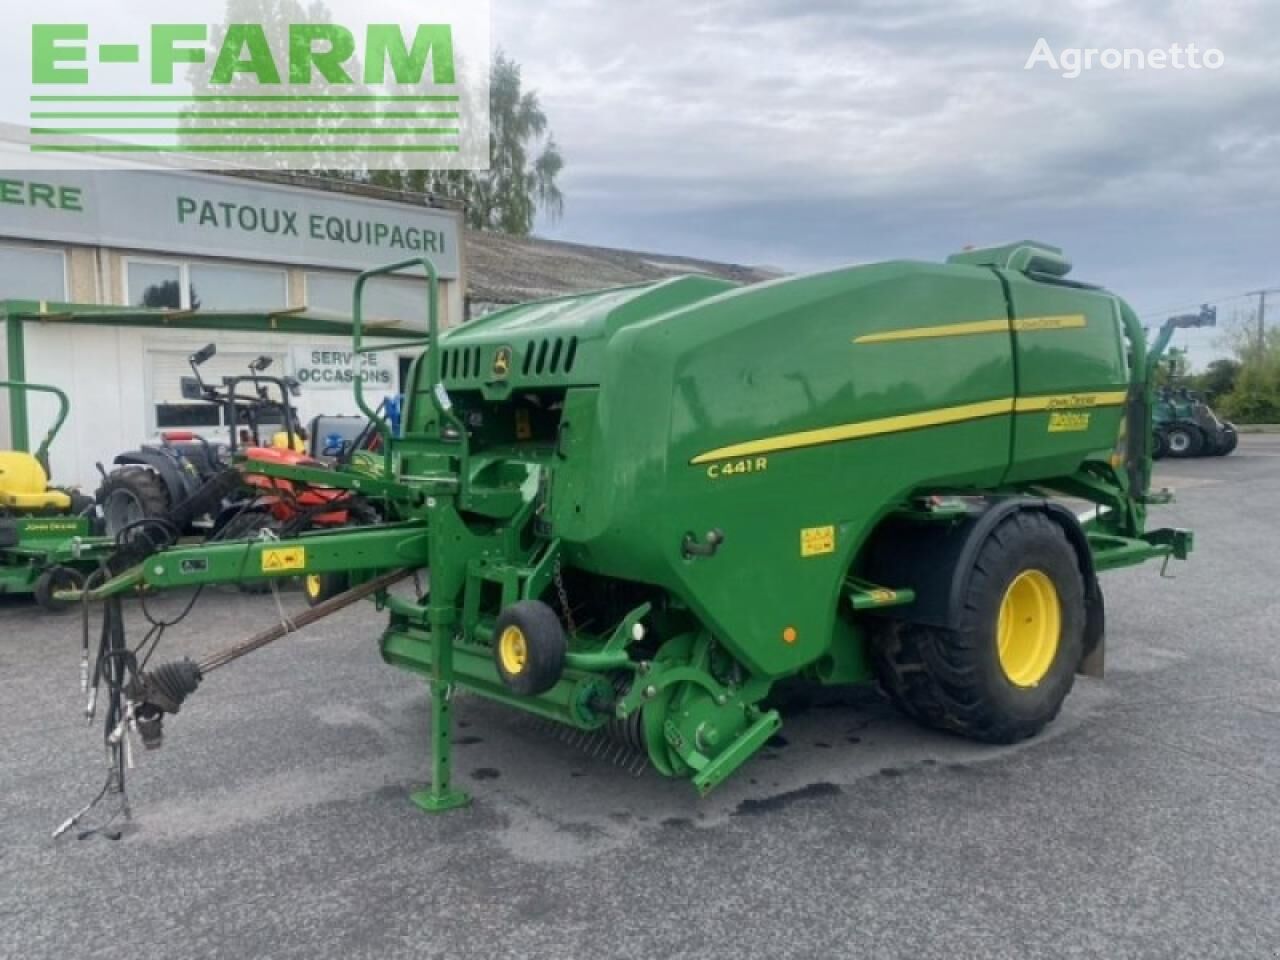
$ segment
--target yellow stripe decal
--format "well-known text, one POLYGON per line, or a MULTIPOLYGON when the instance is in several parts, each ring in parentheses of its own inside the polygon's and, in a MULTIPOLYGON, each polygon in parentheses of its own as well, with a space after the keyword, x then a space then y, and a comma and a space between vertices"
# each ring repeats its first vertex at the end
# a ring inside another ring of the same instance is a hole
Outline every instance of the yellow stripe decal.
POLYGON ((1014 406, 1013 399, 1001 399, 847 424, 783 435, 741 443, 713 450, 696 457, 690 462, 695 465, 716 460, 762 454, 839 442, 1011 413, 1014 406))
POLYGON ((862 344, 983 334, 1009 331, 1009 323, 1007 319, 1003 319, 970 322, 894 330, 860 336, 852 340, 856 344, 862 344))
POLYGON ((1123 404, 1128 396, 1124 391, 999 399, 811 430, 748 441, 712 450, 694 457, 689 463, 696 465, 726 459, 768 454, 924 428, 958 423, 1013 413, 1084 409, 1123 404))
POLYGON ((1088 319, 1082 314, 1017 318, 1011 322, 1004 318, 993 320, 977 321, 902 329, 864 335, 854 338, 853 344, 865 344, 974 335, 993 333, 1008 333, 1011 329, 1020 332, 1085 328, 1088 319))

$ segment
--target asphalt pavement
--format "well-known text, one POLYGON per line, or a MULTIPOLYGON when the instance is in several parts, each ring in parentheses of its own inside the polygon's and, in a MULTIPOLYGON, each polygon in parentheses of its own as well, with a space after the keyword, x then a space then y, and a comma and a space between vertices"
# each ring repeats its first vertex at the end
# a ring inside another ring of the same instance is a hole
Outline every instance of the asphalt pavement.
MULTIPOLYGON (((1247 435, 1231 458, 1161 463, 1157 481, 1179 488, 1177 503, 1155 509, 1153 523, 1194 528, 1196 552, 1162 579, 1158 563, 1107 575, 1108 677, 1080 681, 1055 725, 1034 741, 1010 748, 986 747, 913 727, 870 692, 797 703, 773 746, 705 800, 686 783, 631 773, 554 736, 542 724, 473 697, 459 698, 455 761, 460 781, 476 798, 471 808, 432 818, 406 798, 429 775, 425 684, 382 663, 377 652, 378 615, 364 603, 212 676, 168 726, 164 750, 142 755, 129 783, 135 817, 122 839, 50 837, 51 830, 95 794, 103 779, 101 731, 83 724, 77 619, 47 617, 20 600, 0 600, 0 958, 66 960, 89 958, 569 958, 784 957, 967 958, 1280 958, 1280 438, 1247 435)), ((165 657, 202 654, 278 620, 274 598, 210 589, 190 618, 167 634, 165 657)), ((155 606, 174 613, 185 598, 164 597, 155 606)), ((282 595, 288 610, 303 606, 297 592, 282 595)))

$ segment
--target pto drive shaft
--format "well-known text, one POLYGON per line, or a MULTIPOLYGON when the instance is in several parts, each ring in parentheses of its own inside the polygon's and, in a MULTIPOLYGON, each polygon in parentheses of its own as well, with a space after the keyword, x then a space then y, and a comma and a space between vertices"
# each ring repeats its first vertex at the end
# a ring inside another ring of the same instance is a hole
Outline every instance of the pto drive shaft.
POLYGON ((164 664, 141 674, 128 685, 126 693, 133 705, 139 734, 148 750, 162 746, 162 720, 166 713, 176 714, 186 698, 197 689, 204 676, 272 642, 341 610, 364 598, 385 590, 411 575, 412 570, 400 569, 379 576, 331 598, 301 613, 295 618, 287 619, 242 641, 225 648, 198 662, 188 659, 164 664))

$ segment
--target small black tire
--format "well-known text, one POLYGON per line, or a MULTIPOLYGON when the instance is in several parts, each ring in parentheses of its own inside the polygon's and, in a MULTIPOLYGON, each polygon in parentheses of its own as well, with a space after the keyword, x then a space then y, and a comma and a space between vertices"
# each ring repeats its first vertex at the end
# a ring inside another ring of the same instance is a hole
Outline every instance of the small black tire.
POLYGON ((493 635, 493 656, 498 673, 507 688, 520 695, 533 696, 546 692, 558 683, 564 671, 567 643, 565 631, 554 610, 542 601, 526 600, 512 604, 502 611, 496 622, 493 635))
POLYGON ((168 491, 159 475, 146 467, 126 464, 105 477, 96 494, 96 499, 102 512, 103 532, 114 539, 128 528, 143 520, 167 517, 171 507, 168 491))
POLYGON ((310 574, 302 577, 303 593, 309 606, 315 606, 347 591, 350 587, 349 575, 344 572, 329 572, 331 573, 310 574))
POLYGON ((53 566, 43 571, 36 580, 33 586, 33 597, 38 606, 47 612, 55 614, 64 614, 70 612, 80 606, 77 602, 58 598, 56 594, 61 591, 81 589, 85 582, 84 576, 77 570, 64 566, 53 566))
POLYGON ((1205 436, 1199 428, 1193 425, 1184 423, 1177 423, 1169 426, 1166 431, 1166 438, 1169 456, 1176 459, 1193 458, 1202 455, 1206 442, 1205 436))
POLYGON ((872 664, 880 687, 900 710, 921 724, 984 742, 1010 744, 1037 734, 1056 717, 1073 685, 1082 656, 1086 618, 1085 585, 1078 559, 1062 528, 1042 512, 1018 511, 996 525, 978 551, 962 595, 963 603, 956 630, 890 620, 872 636, 872 664), (1057 601, 1057 639, 1034 682, 1015 682, 1001 652, 1002 613, 1013 591, 1026 575, 1051 586, 1057 601))

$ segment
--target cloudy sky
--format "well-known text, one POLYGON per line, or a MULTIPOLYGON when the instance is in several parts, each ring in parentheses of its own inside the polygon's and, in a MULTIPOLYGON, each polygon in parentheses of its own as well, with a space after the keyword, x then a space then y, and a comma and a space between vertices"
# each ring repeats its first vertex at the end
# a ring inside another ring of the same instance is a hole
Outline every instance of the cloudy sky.
MULTIPOLYGON (((1137 0, 1022 0, 651 0, 640 5, 607 0, 494 0, 494 40, 523 65, 526 84, 538 90, 567 159, 565 217, 540 232, 558 238, 803 270, 894 257, 939 258, 965 245, 1035 237, 1064 247, 1077 263, 1075 276, 1109 285, 1157 323, 1167 311, 1280 283, 1280 70, 1280 7, 1262 0, 1137 0), (1046 66, 1023 69, 1039 37, 1057 54, 1069 48, 1166 48, 1175 43, 1221 50, 1226 62, 1217 70, 1090 71, 1071 81, 1046 66)), ((1248 299, 1222 301, 1221 318, 1252 309, 1248 299)), ((1214 334, 1193 338, 1200 362, 1212 355, 1214 334)))

